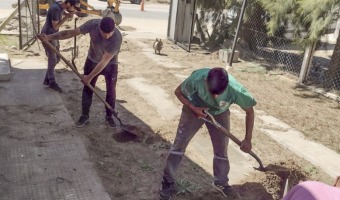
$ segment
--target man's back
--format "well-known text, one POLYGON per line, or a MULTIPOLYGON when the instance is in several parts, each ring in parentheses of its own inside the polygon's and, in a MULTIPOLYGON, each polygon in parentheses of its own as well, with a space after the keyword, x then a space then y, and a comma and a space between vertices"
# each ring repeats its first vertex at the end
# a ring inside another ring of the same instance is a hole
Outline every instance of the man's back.
POLYGON ((86 22, 82 25, 78 28, 80 28, 80 32, 83 34, 89 33, 91 39, 90 44, 89 53, 88 51, 88 56, 90 60, 96 63, 99 63, 103 56, 104 52, 107 52, 115 55, 113 59, 109 62, 112 64, 118 64, 118 55, 122 41, 122 36, 120 32, 117 28, 114 28, 114 32, 111 38, 106 39, 101 36, 100 29, 100 23, 101 19, 93 19, 86 22))

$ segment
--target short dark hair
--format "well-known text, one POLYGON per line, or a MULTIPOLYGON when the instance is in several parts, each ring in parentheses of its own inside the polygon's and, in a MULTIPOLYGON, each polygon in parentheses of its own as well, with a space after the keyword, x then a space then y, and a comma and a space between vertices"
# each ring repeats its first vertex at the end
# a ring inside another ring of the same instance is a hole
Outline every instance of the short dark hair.
POLYGON ((81 11, 80 4, 80 0, 65 0, 64 3, 70 3, 71 6, 75 6, 74 7, 77 11, 81 11))
POLYGON ((115 28, 115 24, 114 20, 110 17, 103 17, 100 23, 100 28, 103 32, 107 33, 111 33, 114 29, 115 28))
POLYGON ((227 71, 222 68, 218 67, 217 67, 209 70, 207 78, 207 82, 208 88, 211 94, 221 94, 227 87, 229 82, 228 75, 227 71))

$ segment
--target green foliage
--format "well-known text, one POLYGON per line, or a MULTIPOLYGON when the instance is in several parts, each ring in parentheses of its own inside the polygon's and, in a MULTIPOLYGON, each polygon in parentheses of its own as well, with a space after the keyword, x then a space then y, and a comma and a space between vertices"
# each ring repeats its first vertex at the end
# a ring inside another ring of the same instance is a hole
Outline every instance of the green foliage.
MULTIPOLYGON (((289 24, 294 27, 293 34, 295 38, 301 38, 302 33, 306 33, 305 37, 297 41, 299 44, 308 45, 319 40, 320 37, 325 34, 325 32, 331 23, 339 17, 340 5, 340 0, 248 0, 247 8, 244 17, 245 25, 247 25, 247 20, 257 20, 255 28, 258 31, 264 31, 273 36, 277 36, 277 34, 286 28, 289 24), (262 18, 264 15, 269 16, 269 22, 262 18)), ((234 19, 232 24, 228 24, 223 13, 224 9, 230 9, 236 7, 241 8, 243 0, 213 0, 215 1, 197 0, 197 8, 202 11, 199 20, 200 25, 203 26, 210 20, 212 24, 213 29, 208 41, 205 43, 209 46, 215 46, 222 43, 225 39, 229 39, 233 37, 234 31, 238 17, 234 19)))
POLYGON ((324 34, 328 27, 332 23, 333 19, 338 19, 339 11, 340 1, 330 0, 317 1, 313 0, 300 0, 297 4, 297 12, 300 19, 298 22, 308 30, 308 40, 312 41, 316 41, 324 34))
POLYGON ((184 180, 179 180, 181 181, 176 181, 177 189, 177 194, 183 194, 189 192, 189 193, 192 192, 201 188, 202 187, 196 184, 192 184, 190 181, 184 180))
POLYGON ((115 176, 119 178, 122 178, 123 176, 122 171, 123 170, 119 169, 115 172, 115 176))
POLYGON ((153 169, 153 168, 147 161, 141 160, 136 161, 138 162, 142 171, 152 171, 153 169))
POLYGON ((201 9, 205 11, 221 11, 221 10, 229 8, 235 5, 240 5, 242 2, 242 0, 215 0, 211 1, 203 0, 197 0, 196 4, 199 9, 201 9))
POLYGON ((296 13, 295 6, 295 0, 260 0, 259 2, 263 7, 269 14, 270 16, 270 20, 267 24, 267 25, 269 32, 267 32, 271 35, 275 35, 274 34, 283 24, 287 24, 287 22, 295 16, 295 11, 296 13))
POLYGON ((299 41, 306 45, 318 41, 320 37, 324 34, 327 29, 332 22, 339 17, 340 0, 296 0, 258 0, 263 7, 270 15, 270 20, 267 24, 269 34, 273 35, 281 26, 287 25, 288 22, 291 22, 295 26, 294 35, 296 36, 300 36, 302 31, 308 32, 304 40, 299 41))

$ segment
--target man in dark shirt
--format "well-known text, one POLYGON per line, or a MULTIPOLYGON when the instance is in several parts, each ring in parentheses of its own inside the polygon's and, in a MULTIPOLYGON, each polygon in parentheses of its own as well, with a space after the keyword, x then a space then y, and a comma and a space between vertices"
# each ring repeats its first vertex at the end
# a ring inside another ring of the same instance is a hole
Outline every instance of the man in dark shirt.
MULTIPOLYGON (((80 5, 79 0, 66 0, 63 2, 57 1, 51 5, 46 16, 46 20, 41 32, 47 35, 53 34, 58 32, 63 23, 68 19, 73 17, 75 10, 80 11, 80 5)), ((63 92, 59 86, 56 82, 54 72, 55 67, 59 61, 57 54, 44 45, 45 51, 48 58, 48 65, 46 73, 43 84, 47 87, 59 92, 63 92)), ((59 50, 59 40, 51 40, 50 42, 55 48, 59 50)))
MULTIPOLYGON (((82 127, 88 122, 89 118, 90 107, 92 103, 93 92, 85 85, 91 84, 94 88, 99 75, 104 75, 106 84, 106 101, 113 109, 115 108, 117 75, 118 71, 118 56, 122 42, 122 36, 119 30, 115 27, 115 23, 113 19, 109 17, 105 17, 101 19, 93 19, 86 22, 82 25, 75 29, 62 31, 51 35, 46 35, 42 34, 41 36, 50 41, 53 40, 64 40, 81 34, 85 34, 89 33, 90 37, 90 45, 84 68, 84 73, 82 81, 85 84, 83 89, 82 100, 82 114, 76 125, 78 127, 82 127)), ((106 118, 107 124, 111 127, 116 127, 115 123, 112 117, 112 111, 106 107, 106 118)))

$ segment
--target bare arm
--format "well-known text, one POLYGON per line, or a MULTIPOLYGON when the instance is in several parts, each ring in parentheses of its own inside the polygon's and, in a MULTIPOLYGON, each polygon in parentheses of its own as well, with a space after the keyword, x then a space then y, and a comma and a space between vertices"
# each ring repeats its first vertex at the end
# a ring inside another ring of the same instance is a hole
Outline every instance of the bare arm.
POLYGON ((49 35, 44 35, 44 37, 48 40, 61 40, 68 39, 81 34, 79 26, 78 28, 71 30, 66 30, 62 31, 49 35))
POLYGON ((187 106, 199 117, 206 117, 206 115, 203 111, 207 109, 208 108, 202 107, 197 107, 190 102, 183 94, 181 90, 181 85, 180 85, 176 88, 175 93, 176 97, 178 98, 180 102, 187 106))
POLYGON ((249 152, 251 150, 252 146, 251 142, 252 138, 252 133, 254 124, 254 120, 255 116, 253 107, 249 107, 251 108, 243 109, 246 113, 245 123, 246 129, 245 139, 242 141, 241 148, 244 152, 249 152))
POLYGON ((112 54, 105 52, 101 60, 95 67, 91 72, 89 75, 84 75, 82 81, 85 85, 89 84, 93 78, 99 74, 106 66, 109 62, 115 55, 116 54, 112 54))
POLYGON ((63 20, 57 21, 52 21, 52 25, 54 30, 58 30, 63 24, 66 20, 67 22, 67 19, 72 18, 74 13, 66 13, 62 19, 63 20))
POLYGON ((89 76, 91 79, 91 80, 101 72, 106 66, 109 62, 114 56, 114 54, 112 54, 105 52, 103 55, 103 56, 101 60, 92 71, 89 75, 89 76))

